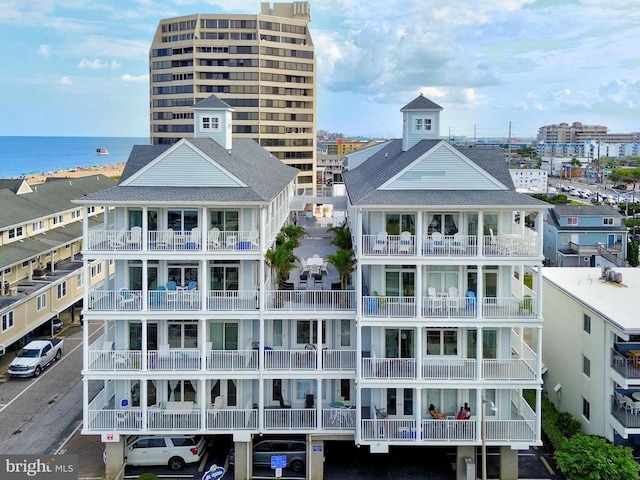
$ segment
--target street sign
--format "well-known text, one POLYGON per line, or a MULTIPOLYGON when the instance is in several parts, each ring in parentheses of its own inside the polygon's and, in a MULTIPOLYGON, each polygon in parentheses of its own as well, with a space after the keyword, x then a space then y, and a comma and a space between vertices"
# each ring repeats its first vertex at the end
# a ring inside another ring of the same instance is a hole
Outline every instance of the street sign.
POLYGON ((275 455, 271 456, 271 468, 274 469, 278 469, 285 468, 286 466, 286 455, 275 455))
POLYGON ((213 464, 208 471, 205 472, 202 477, 202 480, 217 480, 221 479, 224 475, 226 470, 222 467, 220 467, 215 464, 213 464))

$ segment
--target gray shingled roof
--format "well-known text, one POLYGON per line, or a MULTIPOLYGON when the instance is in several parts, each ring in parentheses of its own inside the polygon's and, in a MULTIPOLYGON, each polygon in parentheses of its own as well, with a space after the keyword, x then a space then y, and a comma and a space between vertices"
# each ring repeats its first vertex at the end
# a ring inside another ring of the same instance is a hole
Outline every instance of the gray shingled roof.
POLYGON ((33 192, 17 195, 10 189, 0 189, 0 204, 2 208, 0 212, 0 228, 16 225, 21 225, 45 217, 49 217, 54 214, 76 208, 72 202, 72 200, 112 187, 117 184, 114 180, 103 175, 93 175, 77 178, 53 179, 41 184, 32 185, 33 192))
MULTIPOLYGON (((24 262, 38 255, 43 255, 83 238, 83 225, 82 221, 78 221, 46 231, 46 234, 41 233, 32 235, 23 239, 18 242, 14 242, 4 245, 0 249, 0 267, 5 268, 24 262)), ((103 223, 103 213, 89 218, 89 228, 94 227, 103 223)))
POLYGON ((207 109, 233 109, 231 106, 216 96, 212 94, 211 96, 200 101, 191 107, 194 109, 198 109, 200 108, 207 109))
POLYGON ((10 190, 15 193, 17 193, 20 187, 25 181, 24 179, 0 179, 0 190, 1 190, 5 189, 10 190))
POLYGON ((418 97, 403 107, 402 107, 400 111, 413 110, 432 110, 436 109, 439 110, 443 110, 443 108, 425 97, 421 92, 418 97))
POLYGON ((154 202, 165 203, 169 202, 192 203, 262 203, 272 199, 296 177, 298 170, 283 163, 251 139, 233 139, 233 148, 230 153, 221 145, 211 138, 186 138, 181 140, 192 144, 215 162, 245 183, 248 187, 157 187, 123 186, 123 182, 168 150, 169 146, 134 146, 123 172, 120 183, 117 187, 79 199, 77 203, 116 202, 154 202))
POLYGON ((579 217, 591 216, 604 217, 621 217, 622 215, 612 207, 607 205, 556 205, 547 217, 546 222, 553 226, 558 230, 567 231, 588 231, 611 232, 627 232, 627 228, 624 224, 616 225, 596 225, 592 226, 578 225, 561 225, 559 219, 566 216, 579 217))
POLYGON ((597 216, 618 217, 622 216, 616 209, 608 205, 588 205, 556 205, 553 213, 557 216, 597 216))
POLYGON ((394 139, 355 169, 343 172, 343 177, 351 204, 356 205, 481 205, 543 206, 547 203, 515 191, 507 165, 499 148, 470 147, 457 149, 472 162, 509 188, 509 190, 478 191, 460 190, 378 190, 380 186, 438 144, 444 140, 422 140, 407 151, 402 151, 402 139, 394 139))

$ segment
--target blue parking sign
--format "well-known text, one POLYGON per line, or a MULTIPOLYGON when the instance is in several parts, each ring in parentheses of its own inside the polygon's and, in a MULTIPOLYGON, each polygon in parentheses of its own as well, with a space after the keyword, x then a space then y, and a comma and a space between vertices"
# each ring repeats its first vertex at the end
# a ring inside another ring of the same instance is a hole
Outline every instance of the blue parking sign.
POLYGON ((213 464, 208 471, 205 472, 202 477, 202 480, 217 480, 221 479, 224 475, 226 470, 222 467, 220 467, 215 464, 213 464))
POLYGON ((286 456, 284 455, 275 455, 271 456, 271 467, 272 469, 285 468, 286 466, 286 456))

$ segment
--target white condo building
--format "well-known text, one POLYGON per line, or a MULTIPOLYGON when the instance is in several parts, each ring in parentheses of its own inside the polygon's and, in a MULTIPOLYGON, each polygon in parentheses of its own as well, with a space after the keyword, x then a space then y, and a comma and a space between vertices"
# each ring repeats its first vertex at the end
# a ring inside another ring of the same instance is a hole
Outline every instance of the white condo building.
MULTIPOLYGON (((440 107, 421 95, 403 108, 403 138, 389 141, 344 173, 347 216, 358 266, 347 290, 329 290, 334 266, 324 265, 326 274, 301 282, 298 269, 290 274, 287 291, 277 285, 265 259, 282 227, 292 220, 292 203, 304 203, 295 197, 297 173, 249 139, 231 139, 231 107, 213 96, 193 107, 196 126, 204 115, 220 126, 218 132, 196 130, 196 137, 168 145, 134 147, 118 186, 77 200, 86 207, 107 206, 104 225, 84 229, 84 263, 100 260, 115 266, 115 274, 101 285, 85 290, 84 412, 83 435, 101 435, 107 446, 107 479, 114 478, 122 463, 124 436, 144 433, 226 435, 234 438, 236 480, 252 477, 251 442, 256 435, 299 434, 307 435, 306 479, 322 479, 325 440, 344 440, 369 447, 372 453, 386 453, 394 445, 457 447, 457 479, 468 478, 465 469, 481 462, 475 456, 486 426, 485 445, 501 448, 500 479, 517 479, 517 449, 541 444, 539 407, 531 409, 521 396, 524 389, 534 389, 540 406, 541 383, 541 279, 530 271, 542 265, 542 220, 547 204, 516 192, 500 151, 489 148, 457 148, 438 138, 440 107), (455 418, 464 402, 471 407, 470 419, 455 418), (430 403, 445 415, 440 420, 429 415, 430 403), (533 231, 518 219, 533 218, 533 231), (524 339, 531 334, 537 347, 532 349, 524 339)), ((320 234, 305 238, 297 253, 336 251, 320 234)))

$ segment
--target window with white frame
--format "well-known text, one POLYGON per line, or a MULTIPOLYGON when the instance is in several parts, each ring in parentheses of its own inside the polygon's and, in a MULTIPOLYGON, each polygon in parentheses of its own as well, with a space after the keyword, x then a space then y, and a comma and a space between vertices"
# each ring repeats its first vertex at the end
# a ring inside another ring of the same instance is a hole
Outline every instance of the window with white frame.
POLYGON ((427 348, 426 355, 432 355, 442 356, 445 355, 457 355, 457 330, 430 329, 426 331, 427 339, 427 348))
MULTIPOLYGON (((306 379, 297 379, 296 382, 296 400, 302 400, 306 399, 306 395, 311 394, 317 399, 317 384, 316 380, 306 379)), ((325 388, 325 382, 323 379, 322 396, 323 400, 327 398, 326 395, 327 388, 325 388)))
POLYGON ((63 215, 53 216, 52 221, 53 225, 54 225, 58 224, 63 223, 63 215))
POLYGON ((65 280, 57 285, 57 299, 61 299, 66 296, 67 292, 67 284, 65 280))
POLYGON ((588 420, 590 419, 590 404, 584 397, 582 398, 583 404, 583 409, 582 413, 584 417, 588 420))
POLYGON ((39 295, 36 300, 37 300, 37 310, 39 311, 43 309, 47 306, 47 293, 42 293, 44 294, 39 295))
POLYGON ((77 287, 82 287, 83 285, 83 275, 84 274, 80 273, 76 275, 76 283, 77 287))
POLYGON ((102 262, 94 264, 91 267, 91 276, 92 278, 97 276, 101 274, 102 272, 102 262))
POLYGON ((606 217, 604 218, 603 219, 603 225, 613 225, 614 223, 614 219, 611 217, 606 217))
POLYGON ((80 218, 81 216, 81 210, 76 210, 71 212, 71 218, 73 219, 80 218))
POLYGON ((217 117, 202 117, 202 129, 205 130, 215 130, 219 129, 219 118, 217 117))
POLYGON ((560 242, 561 244, 565 244, 569 243, 569 235, 567 234, 561 234, 560 237, 560 242))
POLYGON ((414 126, 414 130, 417 131, 430 131, 431 129, 431 125, 432 123, 430 118, 416 118, 415 121, 414 126))
POLYGON ((567 220, 567 224, 570 225, 577 225, 578 223, 578 218, 576 217, 568 217, 567 220))
POLYGON ((45 228, 45 225, 43 220, 40 220, 32 223, 32 230, 35 232, 42 230, 45 228))
POLYGON ((23 236, 23 227, 19 226, 21 227, 16 227, 8 230, 8 237, 9 239, 18 238, 23 236))
POLYGON ((13 311, 12 311, 2 314, 2 330, 3 332, 8 330, 14 326, 14 315, 13 311))
POLYGON ((591 333, 591 317, 588 315, 587 314, 583 314, 583 330, 587 333, 591 333))

